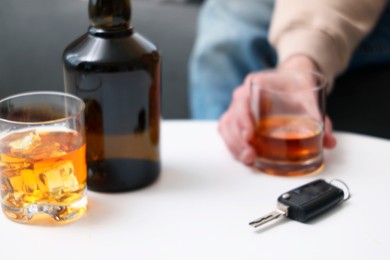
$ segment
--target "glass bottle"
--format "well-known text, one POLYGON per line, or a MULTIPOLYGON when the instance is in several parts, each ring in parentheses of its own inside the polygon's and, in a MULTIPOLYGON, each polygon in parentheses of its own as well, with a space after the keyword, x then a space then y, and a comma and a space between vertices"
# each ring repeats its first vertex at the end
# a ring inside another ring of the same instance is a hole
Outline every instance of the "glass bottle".
POLYGON ((105 192, 128 191, 144 187, 152 183, 158 178, 160 171, 159 135, 160 131, 160 54, 153 44, 135 31, 131 25, 131 0, 89 0, 89 17, 91 22, 88 32, 73 42, 63 51, 63 66, 65 91, 77 95, 85 101, 88 178, 88 189, 105 192))

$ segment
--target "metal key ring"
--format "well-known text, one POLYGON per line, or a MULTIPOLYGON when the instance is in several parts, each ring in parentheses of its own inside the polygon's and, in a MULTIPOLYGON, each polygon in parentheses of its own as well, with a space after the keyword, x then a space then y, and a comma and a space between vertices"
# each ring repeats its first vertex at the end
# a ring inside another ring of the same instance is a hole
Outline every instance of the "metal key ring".
MULTIPOLYGON (((341 202, 344 202, 350 199, 351 197, 350 189, 349 188, 347 184, 343 181, 339 179, 332 179, 329 183, 331 184, 337 182, 340 184, 344 187, 343 191, 346 192, 346 196, 345 194, 343 201, 341 202)), ((335 186, 337 186, 336 184, 335 186)))

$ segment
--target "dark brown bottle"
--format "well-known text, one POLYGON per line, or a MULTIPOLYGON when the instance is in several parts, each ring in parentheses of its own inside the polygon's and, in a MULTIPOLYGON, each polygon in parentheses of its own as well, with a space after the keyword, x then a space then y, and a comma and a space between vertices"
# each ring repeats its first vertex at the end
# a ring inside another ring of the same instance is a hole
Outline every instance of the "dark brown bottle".
POLYGON ((86 103, 85 117, 86 123, 88 178, 88 188, 97 191, 109 192, 133 190, 147 186, 156 180, 160 172, 159 136, 160 128, 160 56, 155 46, 139 34, 135 32, 131 25, 131 0, 89 0, 89 15, 91 23, 88 32, 70 44, 63 53, 63 67, 65 86, 65 91, 81 97, 86 103))

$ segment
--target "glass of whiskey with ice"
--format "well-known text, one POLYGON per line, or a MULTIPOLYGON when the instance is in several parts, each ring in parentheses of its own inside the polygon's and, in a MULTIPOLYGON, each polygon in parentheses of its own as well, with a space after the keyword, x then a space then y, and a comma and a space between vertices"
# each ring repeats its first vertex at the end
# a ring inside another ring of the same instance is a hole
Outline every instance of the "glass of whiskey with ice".
POLYGON ((281 176, 295 176, 318 173, 323 167, 323 140, 325 116, 325 95, 326 79, 320 74, 309 71, 276 70, 267 70, 253 77, 251 84, 251 108, 255 129, 255 133, 250 142, 256 152, 255 167, 266 173, 281 176))
POLYGON ((85 105, 82 100, 72 95, 59 92, 48 92, 43 91, 23 93, 0 100, 0 186, 2 210, 8 218, 14 221, 24 223, 67 223, 76 220, 86 212, 87 205, 86 186, 86 161, 85 156, 86 150, 84 116, 85 105))

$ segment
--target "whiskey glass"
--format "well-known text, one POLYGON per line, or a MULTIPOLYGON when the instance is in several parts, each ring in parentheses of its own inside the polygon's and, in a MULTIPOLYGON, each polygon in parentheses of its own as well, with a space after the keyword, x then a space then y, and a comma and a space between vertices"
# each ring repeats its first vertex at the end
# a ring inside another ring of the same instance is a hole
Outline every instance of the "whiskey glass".
POLYGON ((75 96, 59 92, 36 91, 15 95, 0 100, 0 182, 1 206, 3 211, 8 218, 16 222, 27 223, 43 222, 66 223, 77 219, 83 215, 87 208, 86 183, 87 175, 85 153, 86 149, 84 119, 84 102, 75 96))
POLYGON ((252 78, 251 85, 251 109, 255 126, 255 133, 251 143, 257 153, 254 166, 265 173, 283 176, 299 176, 319 172, 323 166, 323 142, 325 115, 325 94, 326 80, 321 74, 310 71, 276 70, 267 70, 252 78))

